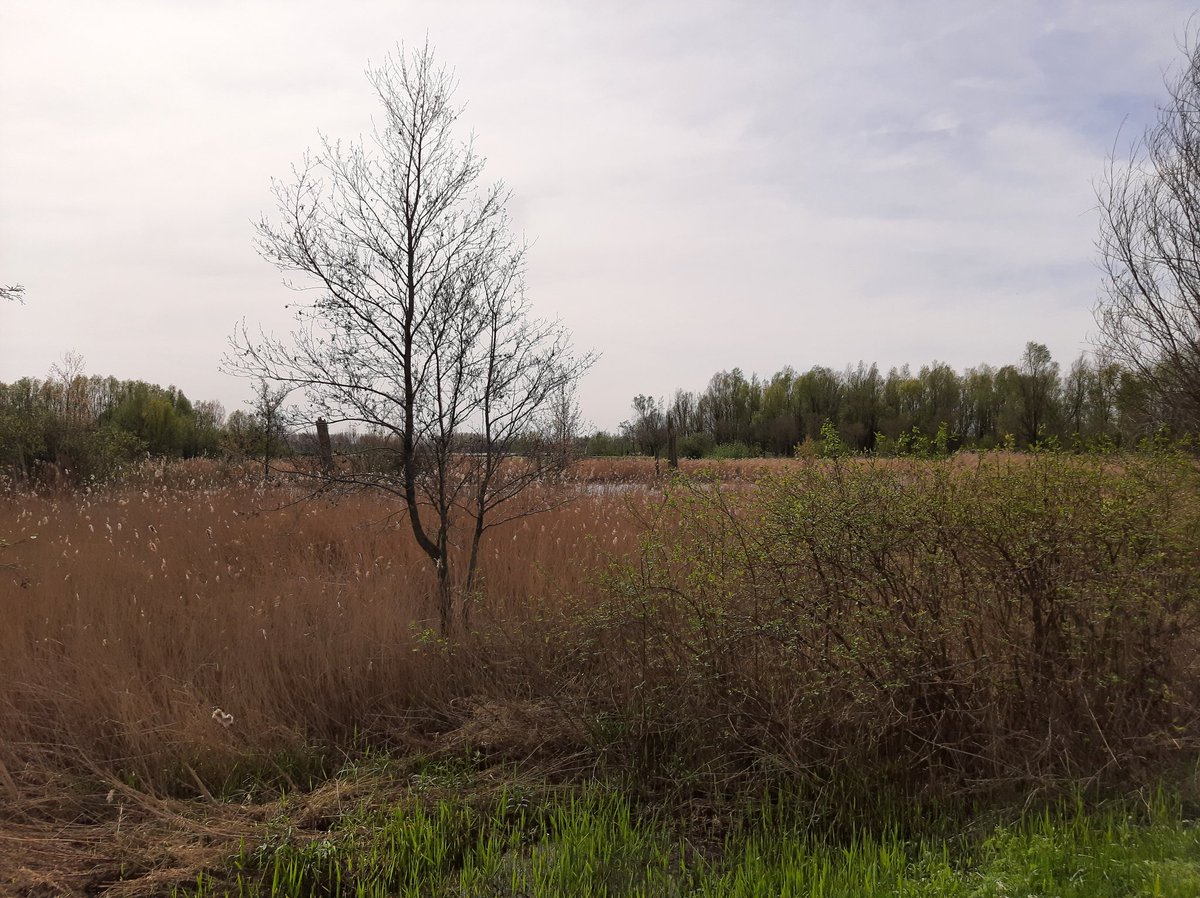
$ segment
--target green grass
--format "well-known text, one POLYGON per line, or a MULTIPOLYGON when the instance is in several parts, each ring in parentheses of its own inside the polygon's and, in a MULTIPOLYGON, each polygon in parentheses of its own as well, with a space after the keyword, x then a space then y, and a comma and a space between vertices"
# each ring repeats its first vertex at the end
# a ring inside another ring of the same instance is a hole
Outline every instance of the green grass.
POLYGON ((894 831, 858 834, 836 842, 810 836, 769 805, 714 844, 695 844, 661 816, 639 814, 621 794, 591 789, 535 800, 517 790, 505 790, 481 803, 463 799, 410 800, 389 809, 363 809, 340 818, 319 838, 299 838, 281 818, 258 845, 246 845, 224 870, 201 877, 192 887, 176 894, 201 898, 303 898, 307 896, 373 896, 531 898, 570 896, 643 896, 853 898, 880 896, 947 898, 1151 898, 1196 898, 1200 893, 1200 828, 1177 805, 1161 797, 1148 806, 1114 805, 1088 810, 1080 803, 1028 814, 986 832, 943 839, 907 840, 894 831))

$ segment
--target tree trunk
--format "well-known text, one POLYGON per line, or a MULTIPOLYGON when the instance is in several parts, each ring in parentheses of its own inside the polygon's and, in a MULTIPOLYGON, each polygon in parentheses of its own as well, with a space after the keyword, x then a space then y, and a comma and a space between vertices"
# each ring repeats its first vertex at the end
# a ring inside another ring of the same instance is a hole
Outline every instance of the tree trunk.
POLYGON ((673 414, 668 413, 666 420, 667 432, 667 444, 668 464, 669 470, 677 470, 679 465, 676 428, 673 414))
POLYGON ((438 605, 440 632, 442 636, 449 636, 452 628, 453 620, 453 597, 448 568, 443 559, 439 559, 437 566, 438 594, 438 605))
POLYGON ((316 424, 321 470, 325 476, 330 476, 333 472, 333 464, 331 443, 328 424, 323 418, 318 418, 316 424))
POLYGON ((439 554, 436 564, 438 591, 438 604, 440 631, 442 636, 449 636, 453 626, 453 593, 447 553, 448 534, 444 525, 439 530, 437 543, 439 554))

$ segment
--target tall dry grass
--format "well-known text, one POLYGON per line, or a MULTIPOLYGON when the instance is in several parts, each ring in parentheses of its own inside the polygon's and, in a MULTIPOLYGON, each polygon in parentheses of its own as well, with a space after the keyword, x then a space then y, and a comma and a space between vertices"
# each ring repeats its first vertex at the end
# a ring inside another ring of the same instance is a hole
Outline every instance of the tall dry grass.
MULTIPOLYGON (((598 484, 629 484, 652 485, 660 484, 671 474, 665 459, 656 460, 646 456, 623 456, 619 457, 590 457, 581 459, 572 466, 569 478, 577 483, 598 484)), ((751 482, 768 473, 784 470, 795 464, 791 458, 751 458, 724 460, 700 459, 680 459, 679 472, 689 476, 714 476, 727 483, 751 482)))
POLYGON ((836 778, 942 788, 1124 775, 1200 746, 1200 578, 1200 501, 1194 464, 1180 458, 1104 459, 992 456, 941 461, 802 461, 729 468, 649 489, 646 466, 586 464, 576 473, 573 503, 498 528, 486 537, 471 631, 443 641, 434 632, 434 578, 393 506, 366 495, 306 501, 285 484, 267 488, 204 467, 151 469, 114 492, 0 496, 0 611, 0 795, 45 794, 45 777, 118 777, 147 791, 214 792, 238 776, 297 778, 305 765, 375 747, 470 750, 623 765, 641 776, 823 786, 836 778))
POLYGON ((463 647, 450 649, 433 636, 433 575, 395 508, 369 496, 307 501, 282 488, 213 485, 213 478, 149 472, 136 486, 105 494, 11 494, 0 497, 0 534, 9 542, 0 576, 0 796, 50 770, 87 770, 119 775, 151 790, 216 779, 237 760, 293 754, 313 744, 418 740, 455 717, 455 700, 496 690, 502 668, 523 651, 529 597, 563 596, 589 589, 589 577, 607 555, 628 551, 636 535, 627 511, 629 497, 590 494, 551 512, 501 526, 487 535, 481 559, 482 585, 472 619, 492 643, 486 658, 463 647), (216 707, 235 717, 228 729, 212 718, 216 707))

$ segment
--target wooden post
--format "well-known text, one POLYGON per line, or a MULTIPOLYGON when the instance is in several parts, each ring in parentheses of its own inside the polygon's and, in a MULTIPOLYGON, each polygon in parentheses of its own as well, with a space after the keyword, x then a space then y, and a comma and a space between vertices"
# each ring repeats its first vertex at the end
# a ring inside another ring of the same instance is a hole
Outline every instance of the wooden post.
POLYGON ((326 477, 333 474, 333 463, 331 441, 327 422, 322 418, 318 418, 316 424, 321 470, 326 477))

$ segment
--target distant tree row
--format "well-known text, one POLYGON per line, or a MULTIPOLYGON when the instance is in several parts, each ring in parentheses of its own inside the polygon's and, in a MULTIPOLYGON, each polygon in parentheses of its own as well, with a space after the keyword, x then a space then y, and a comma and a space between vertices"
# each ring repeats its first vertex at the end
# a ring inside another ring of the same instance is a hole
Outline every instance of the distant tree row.
POLYGON ((219 402, 191 402, 181 390, 140 381, 84 375, 80 357, 70 355, 44 379, 23 378, 10 384, 0 383, 0 472, 22 479, 35 479, 51 468, 75 480, 100 479, 113 474, 119 467, 147 455, 181 458, 257 449, 253 417, 237 411, 227 419, 219 402))
MULTIPOLYGON (((960 372, 938 361, 914 371, 907 365, 881 373, 877 365, 862 364, 839 371, 819 365, 801 373, 788 366, 766 379, 736 369, 716 373, 702 392, 676 390, 669 401, 645 395, 635 397, 631 417, 614 433, 598 432, 589 439, 585 451, 592 455, 666 455, 669 427, 675 432, 680 457, 790 456, 805 444, 823 444, 833 439, 848 450, 886 455, 1053 444, 1065 447, 1131 446, 1166 425, 1179 435, 1189 430, 1178 407, 1154 399, 1158 395, 1143 377, 1114 362, 1085 355, 1077 359, 1064 374, 1045 345, 1030 342, 1018 363, 995 367, 985 364, 960 372)), ((69 356, 44 379, 26 378, 0 386, 0 472, 28 481, 52 469, 77 481, 108 478, 122 466, 146 456, 181 458, 204 456, 260 460, 267 473, 272 456, 315 452, 311 434, 286 434, 278 416, 283 396, 262 383, 249 410, 227 415, 218 402, 192 402, 176 387, 83 374, 80 358, 69 356)), ((334 434, 345 451, 368 451, 371 435, 334 434)))
MULTIPOLYGON (((284 410, 288 391, 259 379, 246 409, 227 414, 218 401, 191 402, 176 386, 164 387, 143 381, 84 375, 80 357, 69 355, 44 379, 25 377, 10 384, 0 383, 0 483, 6 478, 27 482, 64 479, 72 483, 105 480, 139 459, 208 457, 257 463, 265 480, 271 478, 277 460, 320 454, 315 430, 295 421, 295 410, 284 410)), ((581 450, 578 435, 580 413, 571 393, 564 390, 553 400, 543 429, 515 433, 505 451, 562 465, 581 450)), ((331 450, 352 471, 377 469, 398 448, 394 434, 350 427, 331 434, 331 450)), ((477 456, 486 452, 486 435, 466 431, 455 438, 454 452, 477 456)))
POLYGON ((821 441, 833 427, 840 442, 854 451, 904 455, 916 447, 938 443, 946 450, 1055 443, 1062 446, 1133 445, 1165 424, 1179 431, 1186 422, 1174 420, 1172 408, 1155 405, 1142 377, 1116 363, 1087 355, 1079 357, 1064 374, 1044 344, 1029 342, 1019 362, 998 368, 985 364, 959 372, 938 361, 914 371, 907 365, 881 373, 877 365, 860 363, 841 372, 820 365, 801 373, 788 366, 766 379, 736 369, 716 373, 702 392, 676 391, 669 401, 639 394, 633 401, 633 416, 615 434, 597 433, 588 446, 592 454, 664 454, 669 422, 678 436, 678 453, 685 457, 793 454, 804 441, 821 441))

